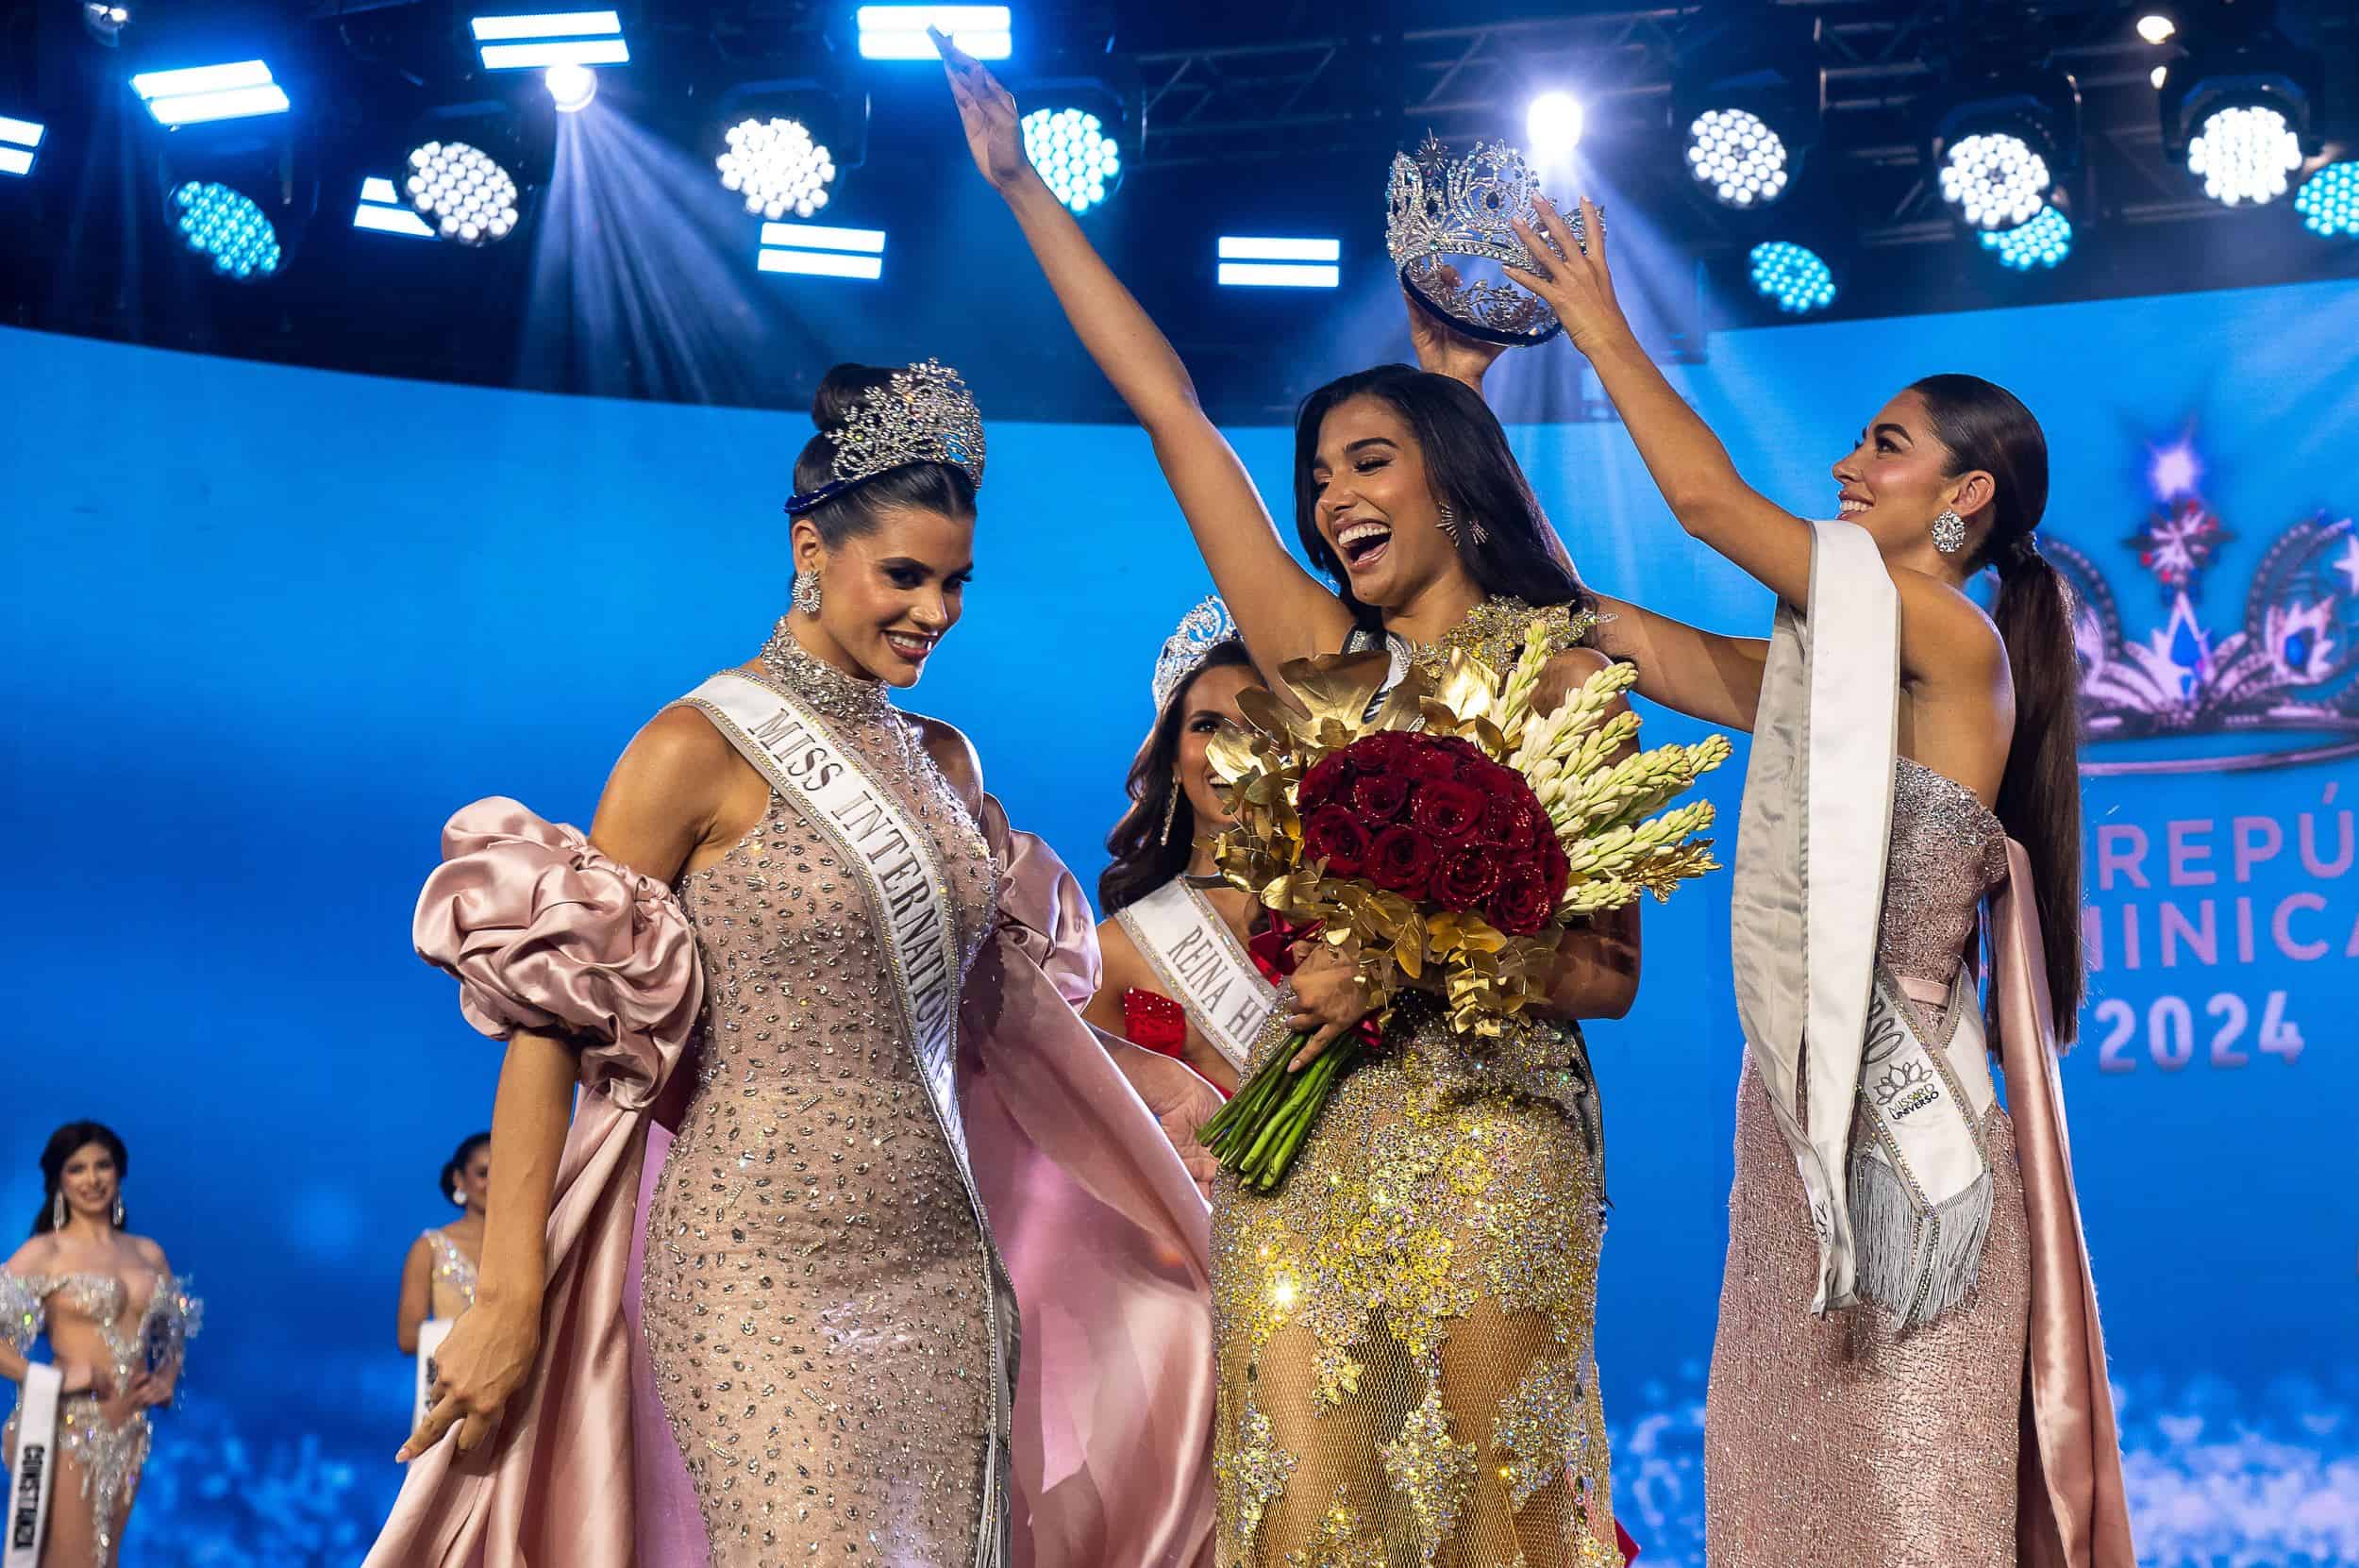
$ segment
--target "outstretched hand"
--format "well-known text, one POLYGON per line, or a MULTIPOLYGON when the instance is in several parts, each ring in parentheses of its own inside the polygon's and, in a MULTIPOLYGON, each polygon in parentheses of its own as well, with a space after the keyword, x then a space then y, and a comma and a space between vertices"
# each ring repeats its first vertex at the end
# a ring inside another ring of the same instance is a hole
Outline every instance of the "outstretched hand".
POLYGON ((995 188, 1003 189, 1031 170, 1024 146, 1019 115, 1014 99, 985 67, 962 51, 941 29, 929 27, 929 35, 944 60, 946 75, 971 153, 981 175, 995 188))
POLYGON ((1504 266, 1505 275, 1547 302, 1557 315, 1577 349, 1592 358, 1603 346, 1628 338, 1631 332, 1616 299, 1606 254, 1603 225, 1597 208, 1585 198, 1579 203, 1585 245, 1575 238, 1568 224, 1545 196, 1533 200, 1537 228, 1514 219, 1512 225, 1531 258, 1530 266, 1504 266))

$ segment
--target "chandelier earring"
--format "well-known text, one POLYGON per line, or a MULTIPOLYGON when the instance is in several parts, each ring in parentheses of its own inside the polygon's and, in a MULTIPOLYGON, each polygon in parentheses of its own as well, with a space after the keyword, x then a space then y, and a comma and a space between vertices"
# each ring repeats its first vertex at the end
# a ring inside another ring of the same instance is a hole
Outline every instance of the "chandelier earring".
POLYGON ((1937 551, 1946 556, 1955 554, 1964 546, 1966 529, 1965 522, 1954 509, 1945 509, 1933 520, 1931 530, 1932 542, 1937 551))
POLYGON ((53 1230, 62 1230, 67 1223, 68 1212, 65 1195, 60 1188, 55 1195, 52 1208, 53 1230))
POLYGON ((111 1222, 118 1229, 124 1225, 125 1212, 124 1203, 119 1191, 113 1202, 111 1213, 111 1222))
POLYGON ((815 566, 796 573, 791 596, 794 609, 809 616, 817 617, 821 607, 821 587, 815 566))
POLYGON ((1460 542, 1459 526, 1452 509, 1446 504, 1439 506, 1437 525, 1453 545, 1457 546, 1460 542))
POLYGON ((1176 822, 1177 809, 1182 791, 1175 778, 1171 783, 1166 802, 1166 809, 1163 814, 1159 842, 1166 846, 1170 843, 1176 822))

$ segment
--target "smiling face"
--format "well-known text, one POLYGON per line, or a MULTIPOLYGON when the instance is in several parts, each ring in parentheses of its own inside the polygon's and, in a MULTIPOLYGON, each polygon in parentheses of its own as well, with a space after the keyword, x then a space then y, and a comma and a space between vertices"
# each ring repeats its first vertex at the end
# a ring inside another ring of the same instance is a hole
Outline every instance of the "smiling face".
POLYGON ((856 670, 896 687, 913 686, 939 642, 962 614, 962 594, 973 575, 974 517, 907 506, 879 508, 873 530, 848 536, 829 549, 809 519, 797 520, 794 535, 796 572, 816 572, 822 592, 816 627, 856 670))
POLYGON ((1903 391, 1878 411, 1857 446, 1833 466, 1840 517, 1865 528, 1888 561, 1920 557, 1961 561, 1973 559, 1989 525, 1990 503, 1995 492, 1991 475, 1978 470, 1961 474, 1948 473, 1956 459, 1936 435, 1925 400, 1916 391, 1903 391), (1967 546, 1953 558, 1942 558, 1931 542, 1933 519, 1945 509, 1955 510, 1967 526, 1967 546))
POLYGON ((1195 676, 1179 698, 1180 710, 1174 772, 1199 833, 1232 826, 1235 819, 1216 790, 1206 754, 1223 721, 1243 724, 1244 715, 1237 700, 1241 692, 1261 683, 1250 665, 1228 664, 1206 670, 1195 676))
POLYGON ((93 1142, 77 1147, 67 1159, 60 1173, 60 1187, 73 1212, 93 1220, 109 1216, 120 1188, 120 1174, 111 1151, 102 1143, 93 1142))
POLYGON ((1315 527, 1341 563, 1353 598, 1380 609, 1404 607, 1440 575, 1464 569, 1452 542, 1440 527, 1440 510, 1430 487, 1423 453, 1407 421, 1388 402, 1363 394, 1339 403, 1322 418, 1309 476, 1315 527))

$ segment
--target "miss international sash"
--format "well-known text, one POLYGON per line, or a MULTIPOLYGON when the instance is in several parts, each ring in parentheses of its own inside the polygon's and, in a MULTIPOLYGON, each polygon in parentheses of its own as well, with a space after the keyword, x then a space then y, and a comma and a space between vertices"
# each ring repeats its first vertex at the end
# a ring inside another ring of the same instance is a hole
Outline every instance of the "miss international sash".
POLYGON ((894 796, 870 776, 861 757, 789 693, 740 673, 714 675, 681 701, 703 711, 738 751, 828 840, 865 887, 890 967, 892 987, 910 1034, 918 1073, 968 1193, 994 1288, 987 1307, 993 1353, 994 1438, 986 1462, 975 1568, 1001 1568, 1012 1559, 1009 1461, 1019 1326, 1012 1287, 993 1243, 982 1202, 974 1181, 956 1087, 957 1042, 962 968, 945 876, 936 862, 931 841, 894 796))
POLYGON ((56 1466, 56 1428, 62 1376, 56 1365, 28 1361, 22 1386, 14 1462, 9 1476, 7 1540, 0 1560, 8 1568, 36 1568, 42 1554, 56 1466))
POLYGON ((1888 854, 1897 742, 1899 615, 1896 590, 1867 533, 1849 523, 1815 523, 1809 604, 1802 614, 1781 603, 1765 664, 1742 811, 1732 909, 1732 961, 1748 1050, 1799 1170, 1822 1261, 1814 1312, 1852 1305, 1862 1294, 1887 1306, 1910 1327, 1961 1299, 1975 1280, 1991 1214, 1992 1186, 1981 1122, 1995 1099, 1975 992, 1964 972, 1949 986, 1944 1039, 1929 1045, 1911 1021, 1906 983, 1877 969, 1876 947, 1888 854))
POLYGON ((1274 1010, 1278 993, 1199 889, 1180 876, 1116 912, 1115 918, 1154 969, 1165 993, 1180 1002, 1196 1029, 1242 1074, 1249 1053, 1274 1010))

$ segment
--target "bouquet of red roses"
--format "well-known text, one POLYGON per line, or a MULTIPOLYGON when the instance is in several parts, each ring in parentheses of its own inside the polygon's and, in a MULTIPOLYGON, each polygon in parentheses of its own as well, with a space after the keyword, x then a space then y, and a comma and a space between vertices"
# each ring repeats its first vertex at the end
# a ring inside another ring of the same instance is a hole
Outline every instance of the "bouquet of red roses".
MULTIPOLYGON (((1280 919, 1307 925, 1355 962, 1361 985, 1381 1010, 1400 985, 1437 978, 1454 1029, 1491 1036, 1542 993, 1563 925, 1715 869, 1708 842, 1691 837, 1713 820, 1707 801, 1662 809, 1731 752, 1724 738, 1632 753, 1637 716, 1610 709, 1635 672, 1610 665, 1544 716, 1531 703, 1550 653, 1544 626, 1532 626, 1515 667, 1504 676, 1460 650, 1436 689, 1415 669, 1376 704, 1387 663, 1381 655, 1334 656, 1289 664, 1281 673, 1298 707, 1256 690, 1240 698, 1250 727, 1223 732, 1209 757, 1238 818, 1213 844, 1221 879, 1251 891, 1280 919)), ((1299 1075, 1285 1069, 1308 1036, 1294 1036, 1200 1131, 1199 1139, 1247 1183, 1266 1192, 1281 1177, 1340 1076, 1368 1047, 1366 1030, 1340 1038, 1299 1075)))

